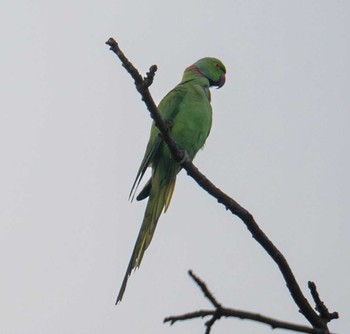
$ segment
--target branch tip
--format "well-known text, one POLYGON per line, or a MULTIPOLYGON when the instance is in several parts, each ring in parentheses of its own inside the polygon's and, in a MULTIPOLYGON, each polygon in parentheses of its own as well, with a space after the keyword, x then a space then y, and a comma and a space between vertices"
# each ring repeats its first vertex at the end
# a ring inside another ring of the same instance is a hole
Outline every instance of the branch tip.
POLYGON ((152 84, 155 76, 155 74, 157 70, 157 65, 152 65, 149 70, 150 71, 146 73, 146 77, 144 79, 144 83, 147 88, 152 84))
POLYGON ((209 290, 205 282, 203 281, 192 272, 192 270, 189 270, 188 272, 191 277, 196 283, 200 288, 205 296, 213 305, 216 309, 220 309, 222 308, 221 304, 217 301, 213 295, 209 290))
POLYGON ((320 317, 326 321, 327 323, 335 319, 339 319, 339 315, 338 312, 329 312, 328 308, 327 307, 321 299, 317 290, 316 284, 314 282, 310 281, 308 283, 308 287, 310 290, 310 292, 315 303, 315 310, 319 313, 320 317))

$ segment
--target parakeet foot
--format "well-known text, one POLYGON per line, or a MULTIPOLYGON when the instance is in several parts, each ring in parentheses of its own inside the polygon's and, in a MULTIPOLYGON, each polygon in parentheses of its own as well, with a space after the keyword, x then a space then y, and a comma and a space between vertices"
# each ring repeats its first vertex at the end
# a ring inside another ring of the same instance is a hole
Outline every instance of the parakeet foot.
POLYGON ((173 119, 166 119, 165 122, 165 124, 168 130, 170 130, 173 126, 174 124, 173 119))
POLYGON ((179 162, 179 164, 182 164, 187 161, 191 161, 190 160, 189 156, 186 150, 181 151, 183 152, 183 157, 179 162))

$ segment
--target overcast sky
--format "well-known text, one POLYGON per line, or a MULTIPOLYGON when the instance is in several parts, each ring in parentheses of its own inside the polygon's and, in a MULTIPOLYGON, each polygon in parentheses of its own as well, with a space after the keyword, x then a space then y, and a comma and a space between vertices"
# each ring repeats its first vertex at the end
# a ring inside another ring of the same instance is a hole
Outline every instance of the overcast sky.
MULTIPOLYGON (((330 329, 343 334, 349 329, 350 270, 349 187, 350 40, 349 1, 306 0, 148 1, 64 1, 2 1, 0 8, 1 61, 0 166, 0 333, 12 334, 204 333, 203 319, 171 326, 161 323, 164 317, 210 307, 186 273, 190 268, 205 281, 222 305, 255 312, 302 324, 307 324, 290 297, 277 267, 250 235, 240 220, 230 214, 183 172, 179 173, 173 200, 167 213, 161 217, 153 240, 139 269, 131 277, 122 303, 116 307, 114 303, 143 217, 146 202, 128 203, 128 195, 147 143, 151 120, 128 75, 104 42, 112 36, 143 74, 153 63, 159 67, 151 92, 157 102, 180 81, 184 68, 203 56, 216 56, 227 66, 227 82, 221 90, 212 90, 213 128, 204 148, 194 162, 208 177, 250 211, 261 227, 286 256, 303 290, 308 298, 307 280, 315 280, 322 298, 331 311, 339 311, 341 319, 331 322, 330 329)), ((271 333, 270 327, 236 319, 223 319, 213 327, 213 333, 271 333)))

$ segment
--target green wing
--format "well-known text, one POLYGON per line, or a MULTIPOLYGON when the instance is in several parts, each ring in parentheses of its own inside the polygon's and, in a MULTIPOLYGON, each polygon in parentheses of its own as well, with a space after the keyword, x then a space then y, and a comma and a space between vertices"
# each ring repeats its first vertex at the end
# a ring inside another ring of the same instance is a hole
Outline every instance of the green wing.
MULTIPOLYGON (((152 162, 159 153, 162 142, 163 142, 161 136, 157 127, 153 122, 151 129, 150 136, 143 159, 138 170, 136 177, 133 184, 129 195, 129 199, 133 200, 134 197, 140 182, 142 179, 148 167, 152 167, 152 162)), ((164 120, 174 120, 178 113, 181 102, 186 94, 186 86, 184 83, 180 83, 163 98, 158 107, 158 109, 164 120)), ((141 200, 147 198, 149 194, 151 185, 151 178, 137 197, 137 200, 141 200)))

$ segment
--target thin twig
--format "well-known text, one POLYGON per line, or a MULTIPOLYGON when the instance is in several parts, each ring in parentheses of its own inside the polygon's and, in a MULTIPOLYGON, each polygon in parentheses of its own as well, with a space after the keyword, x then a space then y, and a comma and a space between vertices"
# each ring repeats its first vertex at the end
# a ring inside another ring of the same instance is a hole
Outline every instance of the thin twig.
POLYGON ((338 319, 340 317, 339 316, 338 312, 330 312, 322 300, 320 299, 319 294, 317 290, 316 285, 314 282, 309 281, 308 284, 310 291, 316 306, 315 307, 316 311, 318 311, 320 315, 320 317, 324 319, 328 322, 329 322, 334 319, 338 319))
MULTIPOLYGON (((220 313, 222 312, 217 311, 218 312, 214 312, 214 313, 211 319, 210 319, 205 323, 206 329, 205 334, 210 334, 211 329, 215 323, 215 322, 221 318, 221 314, 220 313)), ((221 311, 221 309, 219 310, 221 311)))
POLYGON ((198 277, 190 270, 188 272, 191 277, 197 284, 201 289, 207 299, 212 303, 214 307, 218 309, 221 308, 221 304, 218 302, 217 301, 213 295, 209 290, 207 287, 205 282, 203 281, 198 277))

